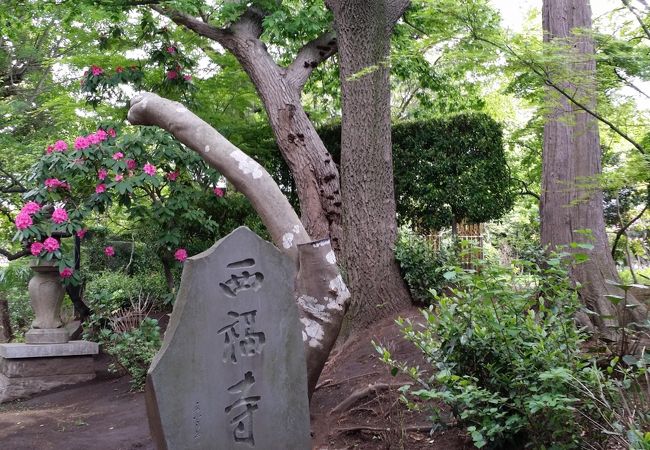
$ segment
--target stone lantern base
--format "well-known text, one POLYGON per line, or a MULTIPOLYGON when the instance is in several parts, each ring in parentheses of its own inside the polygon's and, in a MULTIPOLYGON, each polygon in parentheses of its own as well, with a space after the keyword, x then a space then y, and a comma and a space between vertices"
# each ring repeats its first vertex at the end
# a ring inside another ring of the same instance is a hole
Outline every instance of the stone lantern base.
POLYGON ((6 402, 25 397, 60 386, 91 380, 95 378, 94 363, 94 356, 98 353, 99 347, 97 343, 85 341, 70 341, 66 343, 30 344, 14 343, 0 344, 0 403, 6 402))
POLYGON ((74 321, 61 328, 50 328, 42 329, 32 328, 25 333, 25 342, 28 344, 57 344, 69 342, 71 336, 80 328, 80 321, 74 321))

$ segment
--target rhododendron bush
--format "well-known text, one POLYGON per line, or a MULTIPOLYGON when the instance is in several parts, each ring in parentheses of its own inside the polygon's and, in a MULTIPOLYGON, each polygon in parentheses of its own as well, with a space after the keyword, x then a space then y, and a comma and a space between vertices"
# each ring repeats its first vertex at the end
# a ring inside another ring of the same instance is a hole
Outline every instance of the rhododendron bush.
MULTIPOLYGON (((33 256, 45 261, 56 261, 61 275, 69 283, 79 283, 80 277, 74 270, 71 255, 64 255, 61 246, 61 239, 75 235, 83 239, 88 228, 99 214, 110 215, 122 210, 132 222, 145 222, 146 226, 160 231, 153 244, 171 260, 182 262, 187 258, 184 241, 188 229, 199 229, 212 234, 218 225, 205 211, 210 206, 224 201, 222 188, 215 194, 221 176, 208 166, 194 153, 186 150, 162 130, 150 128, 126 128, 123 133, 110 126, 103 126, 90 133, 70 139, 57 139, 47 148, 33 170, 34 188, 25 195, 25 203, 15 219, 16 232, 15 239, 20 240, 33 256)), ((105 247, 104 256, 109 258, 115 255, 114 247, 105 247)))

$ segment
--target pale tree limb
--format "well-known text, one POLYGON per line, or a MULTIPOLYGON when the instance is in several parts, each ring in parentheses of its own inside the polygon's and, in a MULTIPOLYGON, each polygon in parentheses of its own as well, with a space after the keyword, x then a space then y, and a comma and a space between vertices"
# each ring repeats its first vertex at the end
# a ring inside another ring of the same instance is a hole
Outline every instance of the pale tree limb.
POLYGON ((297 262, 297 245, 310 242, 310 238, 304 229, 300 220, 286 198, 270 175, 262 166, 231 143, 213 128, 190 111, 182 104, 165 99, 151 93, 146 93, 133 97, 127 119, 134 125, 156 125, 170 132, 181 142, 196 152, 211 166, 215 168, 249 199, 270 233, 276 245, 291 256, 297 262))
POLYGON ((132 99, 128 119, 133 125, 151 125, 158 126, 173 134, 175 138, 197 153, 212 167, 216 169, 247 197, 269 231, 276 246, 292 258, 298 267, 294 288, 303 327, 303 340, 305 344, 310 398, 329 353, 337 338, 350 296, 339 272, 329 239, 312 242, 302 223, 286 198, 270 175, 262 166, 231 143, 213 128, 181 104, 150 93, 143 93, 132 99))

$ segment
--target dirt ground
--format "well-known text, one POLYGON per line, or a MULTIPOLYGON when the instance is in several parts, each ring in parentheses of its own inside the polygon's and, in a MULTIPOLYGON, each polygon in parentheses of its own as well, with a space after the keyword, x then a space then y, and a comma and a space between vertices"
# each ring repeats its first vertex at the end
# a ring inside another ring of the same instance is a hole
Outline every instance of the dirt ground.
MULTIPOLYGON (((389 347, 398 359, 412 362, 422 367, 426 365, 413 345, 402 339, 392 317, 375 325, 370 332, 349 341, 332 354, 324 370, 311 403, 312 440, 314 449, 408 449, 457 450, 474 448, 463 429, 455 428, 430 433, 431 427, 427 412, 411 412, 399 401, 397 389, 409 379, 390 376, 389 368, 379 361, 371 344, 373 340, 389 347)), ((143 393, 129 392, 128 377, 110 378, 105 370, 109 357, 102 357, 97 361, 98 379, 89 382, 51 391, 26 400, 0 405, 0 450, 113 450, 154 449, 149 434, 143 393)), ((402 317, 419 318, 419 312, 414 308, 401 313, 402 317)))

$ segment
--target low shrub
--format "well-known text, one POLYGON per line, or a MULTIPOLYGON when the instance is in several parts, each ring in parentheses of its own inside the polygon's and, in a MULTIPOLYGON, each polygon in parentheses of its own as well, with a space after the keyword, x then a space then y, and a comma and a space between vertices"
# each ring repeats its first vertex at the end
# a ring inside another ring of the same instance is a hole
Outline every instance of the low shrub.
POLYGON ((109 317, 121 309, 129 306, 133 300, 143 296, 152 300, 154 306, 160 306, 167 302, 168 297, 167 286, 163 276, 158 273, 137 274, 132 277, 121 272, 103 271, 91 277, 85 287, 84 297, 94 314, 99 317, 109 317))
POLYGON ((429 303, 431 299, 430 289, 439 290, 444 286, 446 281, 443 275, 450 258, 449 253, 446 249, 437 250, 423 237, 403 227, 400 231, 396 247, 395 255, 400 264, 401 272, 414 300, 423 303, 429 303))
POLYGON ((99 338, 104 350, 114 358, 115 362, 108 367, 110 371, 119 371, 120 367, 132 376, 131 385, 132 390, 142 390, 145 383, 147 371, 152 360, 161 345, 160 331, 157 320, 148 317, 141 320, 138 326, 125 330, 118 330, 106 328, 99 333, 99 338))
MULTIPOLYGON (((444 274, 454 285, 450 295, 434 295, 435 305, 424 311, 425 323, 421 328, 410 321, 399 321, 405 337, 422 351, 434 369, 426 372, 394 360, 387 348, 376 346, 384 361, 392 366, 394 375, 400 370, 409 374, 422 388, 411 392, 405 386, 403 399, 413 406, 415 400, 442 400, 449 406, 458 422, 467 426, 476 447, 547 448, 575 448, 586 442, 619 440, 631 445, 626 435, 643 429, 638 422, 618 423, 614 411, 620 411, 621 395, 614 379, 600 372, 598 368, 581 354, 580 350, 585 338, 576 327, 573 316, 580 307, 576 290, 567 276, 568 254, 551 257, 542 265, 517 260, 510 268, 476 262, 476 270, 465 270, 458 267, 444 274), (604 408, 604 398, 613 408, 604 408), (598 428, 594 423, 607 425, 598 428)), ((641 441, 646 435, 639 433, 636 440, 641 441)), ((439 417, 440 411, 434 411, 434 417, 439 417)))

